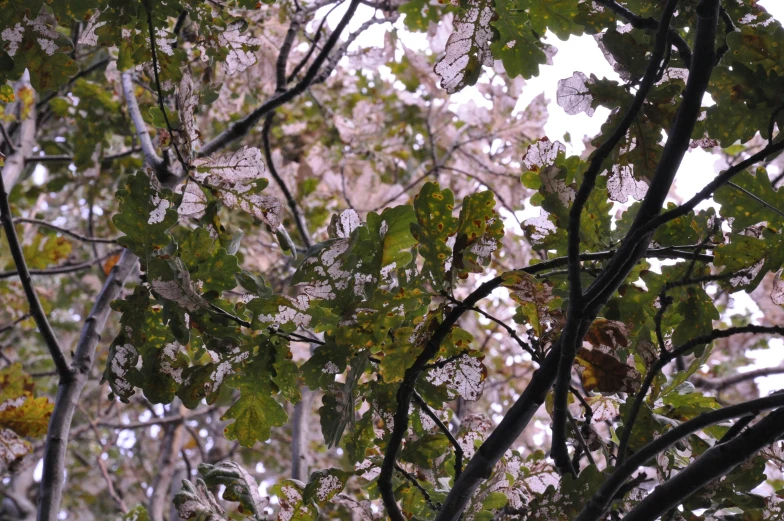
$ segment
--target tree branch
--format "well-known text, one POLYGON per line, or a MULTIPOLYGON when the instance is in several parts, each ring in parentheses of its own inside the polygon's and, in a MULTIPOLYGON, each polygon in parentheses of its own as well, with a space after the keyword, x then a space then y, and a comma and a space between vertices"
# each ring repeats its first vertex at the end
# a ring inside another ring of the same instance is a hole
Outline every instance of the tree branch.
MULTIPOLYGON (((28 269, 29 274, 33 276, 51 276, 68 273, 71 273, 87 269, 121 252, 123 250, 115 250, 103 256, 82 263, 72 264, 68 264, 49 268, 37 269, 28 269)), ((0 272, 0 280, 21 275, 18 270, 0 272)))
POLYGON ((346 12, 307 71, 305 75, 295 86, 274 95, 241 120, 234 123, 214 139, 203 146, 199 152, 200 157, 206 156, 247 134, 256 124, 260 120, 271 111, 290 101, 306 90, 317 76, 320 69, 339 39, 340 35, 354 15, 361 0, 351 0, 346 12))
POLYGON ((623 464, 618 466, 589 501, 575 521, 598 521, 607 509, 616 493, 638 468, 655 456, 689 435, 711 425, 732 419, 784 406, 784 394, 776 394, 702 414, 671 429, 629 457, 623 464))
POLYGON ((455 474, 454 479, 457 480, 462 472, 464 452, 459 443, 449 429, 434 412, 420 395, 415 391, 413 395, 414 400, 425 414, 433 421, 452 444, 455 454, 455 465, 454 463, 455 474))
POLYGON ((762 368, 742 373, 733 374, 726 377, 712 379, 695 375, 691 380, 696 387, 711 390, 721 391, 733 385, 761 377, 784 374, 784 366, 762 368))
POLYGON ((747 333, 762 334, 772 333, 784 335, 784 326, 768 326, 746 325, 748 326, 733 327, 722 330, 715 330, 710 334, 697 337, 682 345, 677 347, 670 351, 662 351, 661 355, 648 372, 640 389, 637 394, 627 417, 624 422, 624 427, 620 439, 616 467, 624 462, 630 436, 639 411, 655 376, 670 362, 677 357, 681 356, 699 345, 709 343, 716 339, 729 337, 734 335, 747 333))
POLYGON ((16 232, 5 186, 2 177, 3 169, 0 169, 0 217, 12 257, 16 266, 30 309, 30 313, 34 319, 53 360, 55 366, 61 379, 66 379, 70 376, 71 370, 54 332, 51 326, 33 285, 31 275, 26 263, 23 251, 16 232))
POLYGON ((644 254, 653 231, 667 220, 657 220, 678 169, 689 146, 691 135, 701 110, 701 104, 713 69, 715 54, 714 46, 718 17, 718 0, 702 0, 697 10, 698 20, 695 42, 695 51, 685 91, 652 181, 647 193, 629 230, 615 256, 603 272, 591 285, 586 292, 585 305, 590 314, 597 313, 615 291, 644 254))
POLYGON ((553 428, 551 454, 557 467, 562 474, 568 472, 575 473, 571 466, 566 445, 567 401, 573 363, 577 348, 582 338, 580 331, 588 328, 584 322, 593 320, 592 316, 584 315, 583 296, 580 280, 581 267, 579 258, 581 215, 604 163, 618 143, 624 138, 643 105, 657 77, 667 47, 670 22, 679 0, 668 0, 658 27, 653 51, 641 83, 632 103, 621 121, 613 132, 601 146, 595 151, 569 212, 568 231, 568 265, 569 303, 567 315, 567 324, 564 328, 559 365, 559 371, 554 391, 553 428))
POLYGON ((83 327, 81 335, 75 351, 70 378, 66 380, 60 379, 54 408, 49 424, 43 461, 43 469, 39 496, 38 521, 57 521, 60 510, 64 479, 65 458, 72 418, 82 392, 87 382, 90 370, 92 366, 96 347, 111 310, 109 304, 119 296, 125 281, 136 265, 138 258, 128 250, 124 250, 119 262, 113 267, 83 327))
POLYGON ((88 237, 52 224, 42 220, 18 217, 14 218, 14 222, 28 223, 43 226, 57 231, 83 242, 113 244, 117 244, 117 239, 107 239, 91 237, 88 237))
MULTIPOLYGON (((609 9, 621 17, 625 19, 636 29, 658 29, 661 23, 652 18, 644 18, 625 7, 612 0, 594 0, 599 4, 609 9)), ((668 36, 672 43, 678 50, 681 59, 684 63, 686 68, 689 68, 691 63, 691 50, 688 44, 675 29, 670 28, 668 32, 668 36)))
POLYGON ((661 484, 623 518, 628 521, 653 521, 668 510, 677 506, 693 493, 715 479, 725 475, 761 449, 775 442, 784 432, 784 409, 778 409, 759 422, 728 442, 716 445, 704 453, 691 464, 673 477, 661 484))

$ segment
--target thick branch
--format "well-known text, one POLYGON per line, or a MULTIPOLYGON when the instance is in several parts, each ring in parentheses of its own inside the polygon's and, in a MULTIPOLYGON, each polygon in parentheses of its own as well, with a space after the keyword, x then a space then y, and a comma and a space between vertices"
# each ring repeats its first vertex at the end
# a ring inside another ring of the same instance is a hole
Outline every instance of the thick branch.
POLYGON ((38 521, 57 521, 60 509, 64 479, 65 458, 72 419, 83 389, 87 382, 90 370, 92 366, 96 347, 111 310, 109 304, 119 296, 125 281, 136 265, 138 258, 129 251, 125 249, 119 261, 112 269, 84 325, 73 359, 71 378, 60 381, 53 411, 47 433, 39 498, 38 513, 38 521))
POLYGON ((697 10, 698 20, 695 42, 695 51, 685 91, 673 124, 668 133, 668 138, 650 186, 632 225, 616 255, 598 278, 588 287, 585 304, 589 314, 597 313, 644 254, 655 226, 651 226, 661 211, 662 206, 689 145, 692 133, 701 109, 702 102, 714 65, 715 54, 714 45, 717 26, 719 0, 702 0, 697 10))
POLYGON ((2 176, 4 172, 0 168, 0 217, 12 257, 16 266, 29 305, 30 311, 49 351, 59 375, 63 380, 70 376, 70 369, 56 336, 51 326, 33 285, 31 275, 26 263, 23 251, 14 226, 11 210, 2 176))
POLYGON ((773 443, 784 433, 784 409, 778 409, 752 427, 741 433, 735 438, 727 442, 715 446, 704 453, 685 469, 659 486, 623 518, 628 521, 653 521, 670 509, 675 507, 692 494, 710 482, 725 475, 760 450, 773 443))
POLYGON ((705 413, 698 416, 673 428, 632 455, 607 478, 599 490, 591 499, 575 521, 598 521, 609 506, 616 493, 638 468, 661 452, 672 446, 680 440, 708 426, 735 418, 757 413, 767 410, 784 406, 784 394, 776 394, 763 398, 705 413))
POLYGON ((580 282, 581 268, 579 259, 581 216, 585 205, 592 191, 603 164, 617 145, 626 135, 630 127, 636 118, 656 80, 667 47, 670 22, 679 0, 668 0, 658 27, 654 48, 645 73, 631 105, 615 130, 594 153, 569 213, 568 234, 568 274, 570 293, 570 301, 561 346, 562 350, 554 395, 552 448, 551 454, 557 467, 561 472, 574 471, 571 467, 566 445, 567 401, 573 361, 581 339, 580 330, 587 327, 583 322, 593 320, 591 316, 583 317, 583 296, 580 282))

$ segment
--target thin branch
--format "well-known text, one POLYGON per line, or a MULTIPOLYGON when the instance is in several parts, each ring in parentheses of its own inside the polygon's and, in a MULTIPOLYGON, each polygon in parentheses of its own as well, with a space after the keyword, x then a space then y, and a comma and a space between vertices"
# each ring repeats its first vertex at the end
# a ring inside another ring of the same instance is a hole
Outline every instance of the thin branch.
MULTIPOLYGON (((51 276, 81 271, 90 268, 96 264, 101 262, 121 252, 123 250, 114 250, 104 256, 80 263, 63 265, 49 268, 37 269, 29 269, 28 273, 33 276, 51 276)), ((21 275, 18 270, 0 272, 0 280, 21 275)))
POLYGON ((207 156, 231 142, 245 136, 256 124, 260 120, 271 111, 290 101, 306 90, 318 75, 320 69, 339 40, 340 35, 354 15, 361 0, 351 0, 346 12, 307 71, 304 77, 294 86, 280 93, 275 94, 245 117, 231 125, 223 132, 214 139, 203 146, 199 152, 200 157, 207 156))
POLYGON ((447 426, 439 418, 419 394, 415 391, 413 395, 413 399, 425 413, 438 427, 451 443, 455 453, 455 463, 454 465, 455 473, 454 480, 458 479, 462 471, 463 466, 462 463, 464 456, 464 452, 461 446, 447 426))
POLYGON ((88 237, 52 224, 42 220, 18 217, 13 219, 15 223, 28 223, 43 226, 57 231, 83 242, 113 244, 117 244, 117 239, 107 239, 91 237, 88 237))
POLYGON ((23 251, 14 226, 12 214, 2 176, 2 169, 0 169, 0 217, 12 257, 16 266, 30 309, 30 314, 34 319, 53 360, 55 366, 61 378, 67 380, 70 374, 71 370, 54 332, 51 326, 33 285, 31 275, 26 263, 23 251))
POLYGON ((273 110, 266 116, 263 127, 262 136, 265 159, 270 173, 283 194, 292 213, 297 230, 304 245, 309 248, 313 245, 309 234, 305 228, 304 221, 295 199, 282 178, 277 171, 273 159, 269 140, 271 128, 275 113, 273 110))
POLYGON ((396 462, 395 469, 403 475, 423 496, 430 509, 434 511, 434 512, 438 512, 439 508, 436 504, 433 503, 432 499, 427 491, 422 486, 415 477, 400 466, 396 462))
POLYGON ((761 377, 784 374, 784 366, 762 368, 746 372, 730 375, 726 377, 712 379, 695 375, 691 380, 696 387, 711 390, 721 391, 733 385, 755 379, 761 377))
POLYGON ((196 410, 186 414, 181 414, 166 416, 143 422, 141 421, 125 423, 121 423, 105 421, 97 421, 95 425, 103 427, 120 430, 135 430, 148 428, 154 426, 159 426, 174 423, 182 423, 187 421, 207 414, 220 407, 216 404, 212 404, 202 409, 196 410))
POLYGON ((743 193, 757 202, 773 211, 784 218, 784 211, 778 209, 744 188, 728 180, 727 185, 732 187, 743 193))
POLYGON ((31 317, 31 313, 25 313, 11 323, 4 326, 0 326, 0 334, 10 330, 23 321, 31 317))
POLYGON ((735 418, 757 413, 784 406, 784 394, 776 394, 740 404, 704 413, 671 429, 630 456, 622 465, 618 465, 587 504, 575 521, 597 521, 605 512, 616 493, 636 470, 656 455, 672 446, 680 440, 708 426, 735 418))
MULTIPOLYGON (((641 29, 659 29, 659 22, 653 18, 644 18, 625 7, 612 0, 596 0, 597 3, 609 9, 619 16, 627 20, 634 28, 641 29)), ((676 29, 670 28, 668 34, 673 45, 677 48, 682 61, 684 62, 686 68, 689 68, 691 63, 691 50, 687 42, 681 36, 676 29)))
POLYGON ((183 169, 183 175, 189 171, 188 165, 185 161, 180 152, 175 140, 173 138, 176 131, 171 124, 169 120, 167 111, 164 102, 159 75, 155 35, 151 9, 150 10, 149 0, 144 0, 144 4, 147 15, 149 38, 151 49, 152 64, 155 83, 157 91, 157 101, 159 108, 162 113, 167 129, 172 139, 171 143, 175 151, 177 157, 183 169))

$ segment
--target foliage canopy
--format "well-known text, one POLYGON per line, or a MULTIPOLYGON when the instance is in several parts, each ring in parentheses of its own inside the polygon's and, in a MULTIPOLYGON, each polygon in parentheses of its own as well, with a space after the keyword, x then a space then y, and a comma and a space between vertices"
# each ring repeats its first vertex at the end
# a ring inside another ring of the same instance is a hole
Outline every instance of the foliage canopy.
POLYGON ((736 375, 749 362, 748 350, 780 346, 784 327, 784 193, 781 189, 784 112, 784 28, 753 0, 380 0, 224 0, 62 0, 0 1, 0 219, 0 359, 0 461, 3 467, 1 519, 252 520, 368 519, 418 520, 782 519, 784 395, 760 393, 752 378, 784 372, 780 367, 736 375), (567 115, 607 116, 600 133, 580 145, 567 136, 546 136, 547 102, 541 95, 524 108, 518 102, 527 81, 552 64, 558 43, 576 37, 599 48, 616 73, 611 79, 580 70, 558 82, 556 102, 567 115), (701 190, 689 198, 676 189, 686 154, 714 153, 720 169, 701 190))

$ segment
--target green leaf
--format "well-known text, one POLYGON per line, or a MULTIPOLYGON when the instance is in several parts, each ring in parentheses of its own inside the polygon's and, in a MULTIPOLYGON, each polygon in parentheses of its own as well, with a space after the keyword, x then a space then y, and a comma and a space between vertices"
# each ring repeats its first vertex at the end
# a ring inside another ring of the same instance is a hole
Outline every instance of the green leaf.
POLYGON ((280 503, 280 509, 278 515, 278 521, 315 521, 318 516, 318 509, 311 503, 303 499, 305 485, 297 480, 289 479, 282 482, 271 487, 271 492, 277 495, 280 503))
POLYGON ((447 283, 444 273, 444 265, 451 255, 451 251, 447 243, 448 239, 457 232, 458 220, 453 217, 454 199, 453 193, 447 189, 441 190, 437 183, 427 182, 422 188, 420 192, 415 198, 414 206, 418 224, 413 224, 411 229, 415 237, 419 242, 419 253, 424 259, 422 273, 437 290, 447 289, 447 283))
POLYGON ((217 242, 212 239, 208 231, 203 228, 196 228, 188 233, 179 244, 179 250, 180 256, 195 282, 200 285, 203 292, 215 291, 220 292, 233 289, 237 283, 235 277, 240 271, 237 258, 233 255, 229 255, 225 249, 218 247, 217 242))
POLYGON ((236 420, 225 428, 226 438, 230 440, 238 440, 240 444, 246 447, 251 447, 258 441, 264 442, 269 439, 271 428, 284 425, 288 417, 285 411, 277 401, 270 396, 254 392, 247 384, 241 396, 226 412, 221 419, 226 420, 236 420))
POLYGON ((114 216, 112 220, 119 230, 126 234, 117 241, 123 246, 129 249, 142 259, 143 265, 150 256, 170 243, 171 239, 167 231, 178 221, 178 216, 169 200, 171 192, 167 190, 160 191, 151 185, 149 177, 144 173, 140 171, 125 179, 123 186, 117 191, 116 196, 119 203, 119 213, 114 216))
POLYGON ((498 33, 499 37, 493 41, 490 47, 494 57, 501 60, 507 73, 511 77, 521 76, 526 79, 539 75, 540 66, 549 62, 550 58, 556 51, 553 47, 541 42, 540 36, 533 31, 529 18, 524 9, 520 8, 516 0, 496 0, 495 2, 498 18, 491 23, 498 33))
POLYGON ((504 230, 503 221, 494 209, 495 203, 493 192, 489 191, 484 191, 467 196, 464 200, 460 211, 453 256, 452 271, 455 278, 466 279, 469 273, 481 273, 489 263, 492 255, 500 248, 504 230))
POLYGON ((255 479, 240 465, 232 461, 223 461, 215 465, 203 463, 198 464, 199 473, 203 476, 205 483, 212 486, 226 486, 222 496, 226 501, 240 502, 240 512, 256 520, 261 521, 266 519, 265 509, 269 506, 269 499, 259 494, 259 487, 255 479))
POLYGON ((221 419, 226 420, 232 419, 237 420, 224 428, 227 439, 237 439, 244 447, 252 447, 257 440, 263 442, 270 438, 271 428, 284 425, 288 417, 285 411, 278 402, 271 396, 273 389, 271 382, 271 372, 264 357, 260 356, 251 361, 244 369, 242 374, 233 376, 228 383, 239 390, 241 394, 239 399, 227 410, 221 419))
POLYGON ((412 463, 424 468, 431 468, 436 460, 448 451, 450 446, 449 440, 442 433, 430 434, 408 443, 400 453, 400 460, 412 463))

